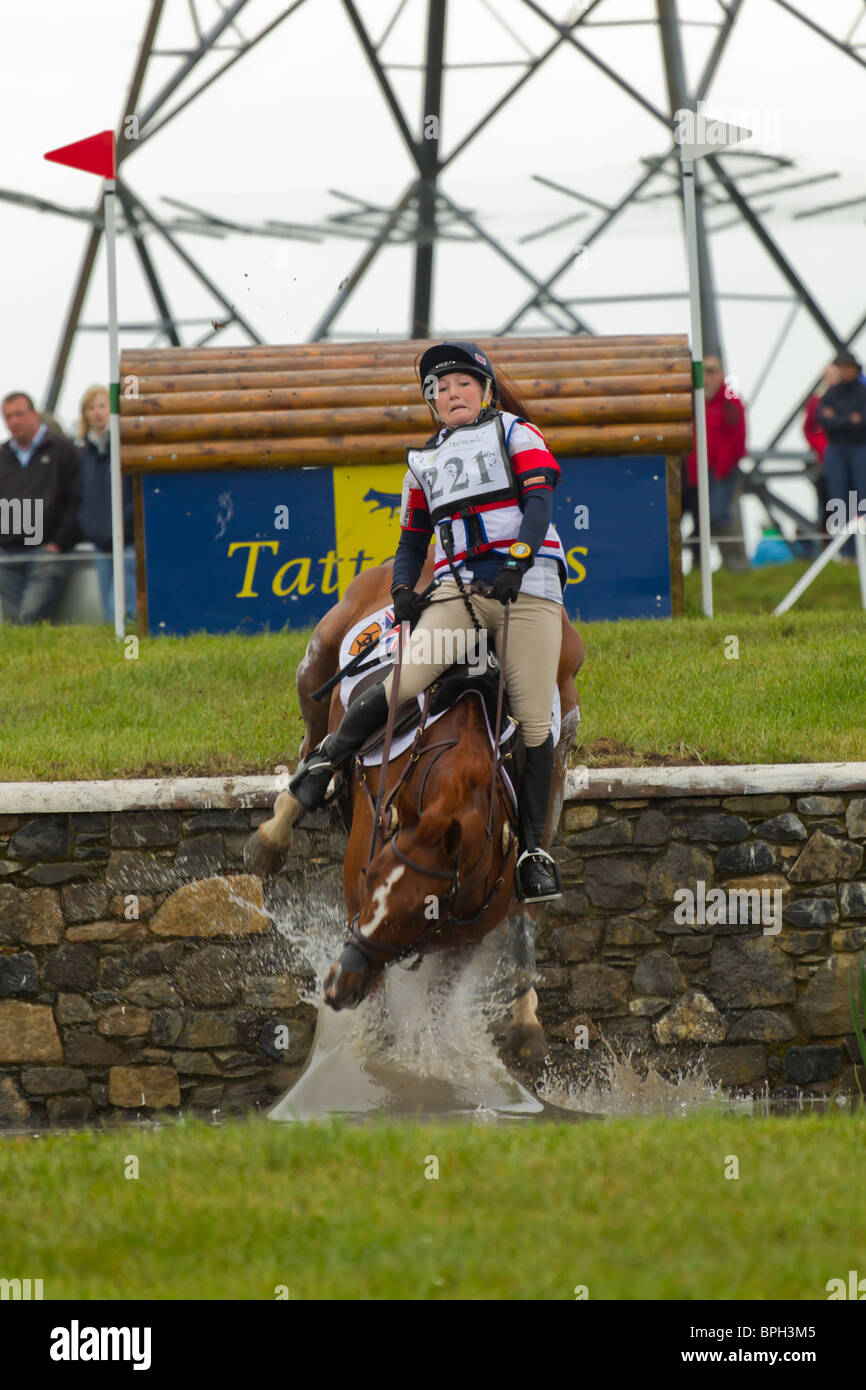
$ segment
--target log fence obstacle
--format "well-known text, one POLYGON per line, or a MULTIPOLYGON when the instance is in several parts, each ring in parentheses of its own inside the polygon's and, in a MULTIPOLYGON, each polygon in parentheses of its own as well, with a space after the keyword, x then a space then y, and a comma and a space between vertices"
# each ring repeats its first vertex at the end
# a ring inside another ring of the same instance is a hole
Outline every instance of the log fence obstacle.
MULTIPOLYGON (((364 568, 393 553, 393 529, 383 530, 368 511, 367 487, 398 498, 406 447, 420 447, 432 433, 431 417, 420 395, 416 366, 428 341, 403 341, 126 350, 120 364, 122 467, 134 480, 139 631, 247 630, 312 625, 330 605, 331 573, 337 573, 339 595, 354 573, 351 556, 364 568), (293 500, 307 518, 330 518, 326 525, 269 539, 267 508, 293 500), (262 581, 274 591, 236 582, 239 559, 254 544, 275 571, 262 581), (225 492, 230 493, 235 520, 207 531, 225 492), (287 486, 285 469, 310 470, 287 486), (194 574, 211 576, 209 584, 188 585, 194 574), (377 470, 356 493, 365 470, 377 470)), ((554 500, 555 522, 566 543, 577 527, 575 503, 585 503, 594 525, 572 540, 565 603, 572 618, 667 617, 684 612, 681 564, 681 458, 692 444, 692 365, 686 335, 477 338, 498 371, 505 374, 564 469, 554 500)))
MULTIPOLYGON (((182 348, 125 351, 121 359, 121 430, 124 470, 133 474, 226 466, 285 467, 330 464, 403 462, 406 445, 421 445, 430 433, 430 415, 421 401, 414 363, 427 345, 426 340, 387 343, 309 344, 288 347, 182 348)), ((479 339, 479 344, 510 377, 555 454, 683 453, 691 447, 691 363, 686 335, 654 336, 479 339)))

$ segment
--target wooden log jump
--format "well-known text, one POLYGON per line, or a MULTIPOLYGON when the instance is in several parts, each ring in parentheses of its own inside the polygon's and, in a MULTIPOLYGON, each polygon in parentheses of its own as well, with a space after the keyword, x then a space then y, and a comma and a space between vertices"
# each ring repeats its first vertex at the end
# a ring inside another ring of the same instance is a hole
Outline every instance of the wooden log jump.
MULTIPOLYGON (((427 340, 274 346, 148 349, 124 351, 121 360, 121 429, 123 470, 134 474, 195 469, 293 467, 355 463, 386 464, 404 461, 406 445, 421 445, 433 430, 430 415, 420 398, 416 366, 427 340)), ((685 335, 580 337, 475 339, 524 400, 529 417, 541 428, 551 449, 562 454, 682 453, 691 446, 691 364, 685 335)))

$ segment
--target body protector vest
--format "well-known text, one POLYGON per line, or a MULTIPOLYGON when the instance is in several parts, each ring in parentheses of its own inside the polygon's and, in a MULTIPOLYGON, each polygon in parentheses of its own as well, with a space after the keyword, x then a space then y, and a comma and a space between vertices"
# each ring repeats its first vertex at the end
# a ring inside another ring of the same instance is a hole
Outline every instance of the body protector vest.
MULTIPOLYGON (((440 444, 418 449, 407 449, 407 465, 414 481, 423 491, 435 534, 434 575, 448 578, 449 556, 463 579, 472 580, 471 559, 496 550, 506 560, 509 548, 517 539, 523 515, 506 441, 506 428, 520 417, 495 410, 484 420, 454 428, 440 444)), ((550 523, 538 554, 522 580, 521 591, 562 603, 562 587, 567 577, 567 564, 563 546, 555 527, 550 523)), ((406 491, 412 480, 407 477, 404 487, 404 507, 406 491)))

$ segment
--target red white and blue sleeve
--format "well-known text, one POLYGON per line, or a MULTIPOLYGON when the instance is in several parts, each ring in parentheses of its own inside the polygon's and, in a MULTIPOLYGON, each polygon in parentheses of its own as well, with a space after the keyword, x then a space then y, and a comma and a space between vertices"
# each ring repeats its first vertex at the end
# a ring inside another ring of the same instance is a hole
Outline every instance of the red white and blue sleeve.
POLYGON ((517 539, 530 545, 532 558, 521 563, 528 568, 538 553, 552 520, 553 510, 553 491, 561 471, 557 462, 548 449, 541 433, 535 426, 518 419, 511 424, 506 440, 518 491, 519 502, 523 515, 517 539))
POLYGON ((520 499, 544 489, 552 491, 559 479, 561 470, 556 460, 548 448, 541 431, 528 422, 518 418, 514 420, 508 432, 506 442, 520 499))
POLYGON ((392 587, 404 584, 413 588, 423 568, 433 528, 424 492, 411 471, 407 470, 403 483, 400 520, 401 528, 400 539, 393 567, 392 587))
POLYGON ((400 524, 403 531, 424 532, 428 542, 433 528, 424 492, 411 470, 407 469, 403 482, 401 502, 400 524))

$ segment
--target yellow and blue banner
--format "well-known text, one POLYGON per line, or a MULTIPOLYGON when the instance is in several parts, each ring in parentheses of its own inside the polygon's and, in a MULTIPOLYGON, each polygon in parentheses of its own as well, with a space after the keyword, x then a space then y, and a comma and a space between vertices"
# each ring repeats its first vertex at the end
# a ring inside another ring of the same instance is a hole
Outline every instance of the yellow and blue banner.
MULTIPOLYGON (((312 627, 343 594, 355 575, 394 556, 398 542, 403 465, 287 469, 188 472, 144 475, 143 485, 146 576, 149 628, 152 633, 259 631, 312 627)), ((562 475, 554 494, 554 520, 570 564, 564 599, 569 616, 584 620, 672 616, 665 458, 626 455, 622 457, 559 459, 562 475)))

